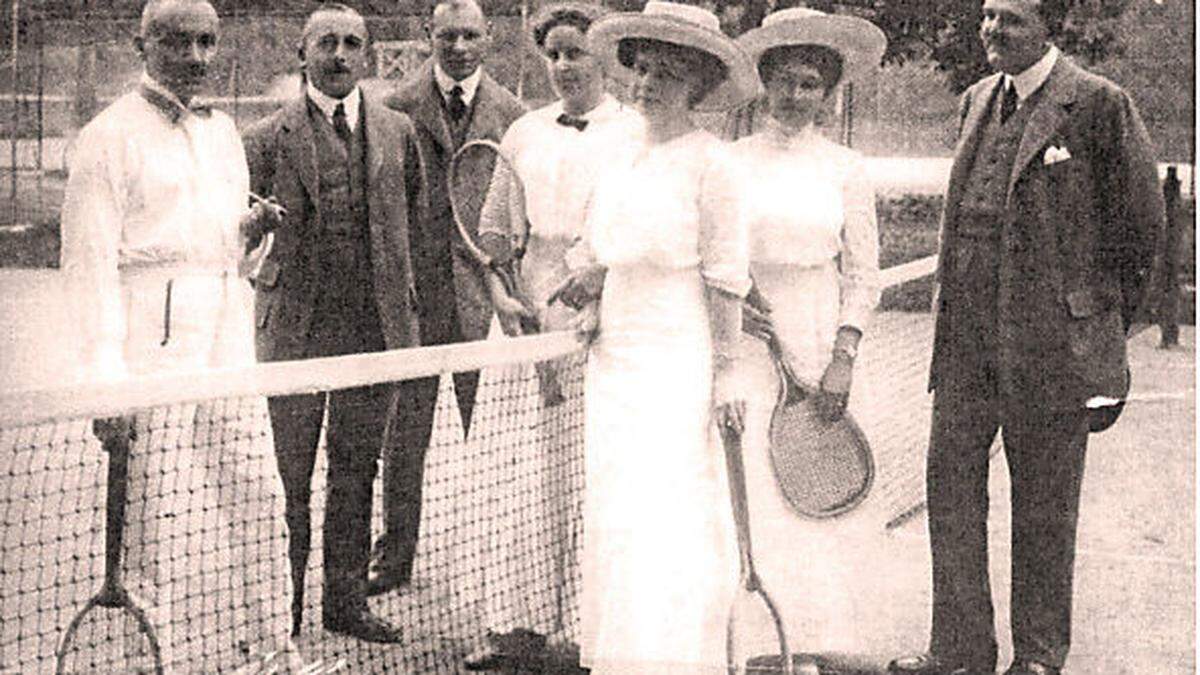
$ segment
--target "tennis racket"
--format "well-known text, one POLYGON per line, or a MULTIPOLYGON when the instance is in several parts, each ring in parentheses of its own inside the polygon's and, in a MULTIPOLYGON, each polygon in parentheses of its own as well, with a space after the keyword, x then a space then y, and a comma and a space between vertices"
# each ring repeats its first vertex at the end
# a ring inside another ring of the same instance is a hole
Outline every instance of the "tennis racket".
MULTIPOLYGON (((497 142, 486 139, 474 139, 467 142, 452 156, 448 171, 448 190, 453 218, 466 249, 475 262, 498 277, 509 297, 520 303, 526 310, 517 327, 504 326, 506 333, 521 335, 537 334, 541 331, 538 310, 522 277, 520 267, 530 232, 525 206, 524 187, 511 160, 497 142), (493 222, 498 220, 507 224, 508 237, 479 232, 480 221, 485 218, 493 222)), ((543 400, 548 405, 557 405, 565 400, 554 369, 550 363, 543 362, 536 365, 543 400)))
POLYGON ((780 393, 772 415, 769 433, 769 450, 771 465, 778 485, 792 509, 803 516, 816 519, 832 518, 844 514, 862 503, 873 485, 875 468, 872 451, 864 434, 848 411, 837 421, 826 420, 815 407, 813 394, 819 389, 797 376, 776 333, 771 329, 766 340, 771 357, 781 382, 780 393))
POLYGON ((109 457, 106 510, 105 565, 104 579, 100 588, 68 625, 56 653, 56 673, 109 672, 164 673, 161 651, 155 631, 144 609, 144 604, 124 587, 121 571, 130 442, 129 437, 110 437, 102 443, 109 457))
POLYGON ((772 597, 765 588, 754 567, 745 479, 745 475, 740 433, 723 425, 721 431, 725 454, 730 495, 739 553, 739 577, 738 590, 730 609, 726 630, 727 669, 730 675, 746 672, 745 662, 738 649, 739 625, 746 620, 750 605, 757 599, 766 608, 775 630, 778 641, 782 672, 793 675, 795 671, 781 615, 772 597))

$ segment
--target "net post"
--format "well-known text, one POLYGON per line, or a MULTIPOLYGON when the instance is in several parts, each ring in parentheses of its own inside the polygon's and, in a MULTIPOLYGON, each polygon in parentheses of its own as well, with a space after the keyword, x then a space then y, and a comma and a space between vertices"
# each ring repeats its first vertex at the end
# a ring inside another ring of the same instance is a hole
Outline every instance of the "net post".
POLYGON ((1156 303, 1156 312, 1161 335, 1159 349, 1169 349, 1179 345, 1178 314, 1181 294, 1178 279, 1179 265, 1181 250, 1182 226, 1180 214, 1181 188, 1177 167, 1168 166, 1162 185, 1166 216, 1166 228, 1161 271, 1162 280, 1160 293, 1156 303))
POLYGON ((19 54, 20 14, 20 0, 13 0, 11 13, 12 69, 12 84, 13 88, 12 107, 12 127, 10 131, 10 189, 12 226, 18 225, 18 179, 17 175, 18 161, 18 143, 20 116, 20 103, 19 54))

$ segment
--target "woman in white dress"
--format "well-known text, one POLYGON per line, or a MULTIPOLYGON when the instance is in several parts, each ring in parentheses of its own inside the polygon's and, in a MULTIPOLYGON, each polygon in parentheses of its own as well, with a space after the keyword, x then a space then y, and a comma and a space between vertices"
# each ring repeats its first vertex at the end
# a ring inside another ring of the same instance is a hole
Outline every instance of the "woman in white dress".
MULTIPOLYGON (((609 162, 615 149, 622 151, 641 135, 641 116, 605 92, 603 66, 589 51, 586 34, 592 23, 606 12, 600 5, 558 2, 544 7, 531 20, 531 39, 543 57, 552 87, 561 99, 517 118, 502 138, 501 148, 513 162, 515 172, 498 163, 479 223, 482 245, 500 258, 509 254, 514 230, 508 203, 516 180, 523 189, 529 232, 520 270, 543 331, 568 329, 576 313, 561 303, 548 304, 552 291, 570 273, 569 253, 582 237, 586 205, 599 170, 609 162)), ((493 454, 506 478, 497 485, 496 503, 502 504, 490 538, 505 542, 488 548, 493 558, 484 564, 484 609, 488 640, 464 662, 472 670, 503 666, 538 648, 541 637, 562 631, 564 638, 575 637, 577 592, 573 571, 580 530, 583 457, 578 447, 562 446, 572 437, 564 432, 578 413, 580 379, 565 371, 558 374, 568 400, 559 403, 543 401, 527 425, 503 420, 520 438, 506 436, 493 454)), ((538 400, 537 383, 531 367, 488 372, 483 389, 510 401, 538 400)), ((505 334, 519 334, 520 320, 529 310, 509 295, 498 277, 489 275, 489 291, 505 334)))
MULTIPOLYGON (((754 60, 764 84, 766 113, 762 130, 733 144, 733 152, 739 162, 754 169, 753 180, 744 184, 744 213, 751 243, 751 271, 757 291, 770 309, 769 318, 801 378, 818 385, 817 404, 824 415, 835 420, 846 408, 858 343, 878 300, 878 240, 874 194, 857 153, 824 138, 816 124, 840 82, 868 73, 878 64, 886 44, 882 32, 866 20, 797 8, 775 12, 738 40, 754 60)), ((834 521, 806 521, 792 511, 779 490, 769 464, 768 431, 781 384, 763 340, 748 334, 742 337, 740 373, 748 396, 744 451, 757 571, 778 602, 795 651, 849 651, 855 648, 854 556, 852 517, 834 521)), ((768 315, 746 308, 747 333, 760 333, 768 315)))
POLYGON ((595 24, 589 34, 593 48, 613 70, 631 76, 631 100, 645 118, 647 135, 599 179, 589 212, 588 235, 597 266, 563 288, 567 301, 577 301, 603 276, 597 338, 592 347, 586 381, 586 479, 581 620, 582 664, 596 673, 724 672, 724 624, 737 577, 736 543, 717 422, 740 429, 744 407, 731 387, 733 352, 740 331, 742 299, 749 288, 747 242, 738 220, 738 205, 725 144, 693 123, 691 112, 736 105, 753 96, 758 85, 746 55, 720 32, 716 15, 697 7, 650 1, 642 12, 610 15, 595 24))

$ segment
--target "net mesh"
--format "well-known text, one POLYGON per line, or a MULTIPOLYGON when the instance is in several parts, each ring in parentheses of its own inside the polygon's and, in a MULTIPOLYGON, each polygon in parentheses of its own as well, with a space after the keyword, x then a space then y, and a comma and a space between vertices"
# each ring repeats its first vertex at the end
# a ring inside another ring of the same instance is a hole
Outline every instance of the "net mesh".
MULTIPOLYGON (((147 612, 168 667, 195 672, 281 670, 293 615, 288 596, 301 598, 302 623, 295 643, 305 662, 357 672, 461 672, 463 657, 482 645, 488 634, 526 627, 549 637, 543 657, 551 663, 570 664, 578 636, 579 546, 582 525, 584 352, 561 334, 506 340, 501 348, 479 343, 277 364, 120 386, 10 394, 0 397, 0 647, 0 672, 53 672, 64 631, 105 580, 107 454, 93 435, 92 418, 132 413, 137 437, 131 445, 122 565, 124 584, 147 612), (325 611, 345 599, 346 579, 331 571, 330 554, 363 569, 366 547, 394 529, 391 518, 412 518, 420 508, 409 584, 368 599, 370 611, 401 629, 399 644, 375 644, 325 629, 325 611), (434 376, 436 391, 427 451, 414 457, 413 423, 400 415, 383 442, 383 430, 362 431, 384 405, 389 412, 415 407, 414 384, 434 376), (298 520, 287 511, 280 473, 305 475, 311 461, 311 489, 309 554, 302 583, 291 589, 298 520), (467 434, 453 377, 482 367, 467 434), (371 491, 369 536, 356 527, 351 496, 362 487, 344 475, 367 475, 371 491), (550 408, 543 404, 536 363, 552 364, 567 400, 550 408), (302 406, 272 420, 270 398, 330 407, 314 413, 302 406), (342 466, 341 488, 331 485, 330 463, 342 466), (357 446, 356 454, 330 450, 330 433, 343 448, 357 446), (371 454, 372 438, 384 447, 378 464, 371 454), (311 432, 311 445, 286 440, 311 432), (287 423, 310 431, 280 433, 287 423), (408 476, 407 489, 388 469, 408 476)), ((877 481, 863 508, 878 514, 878 533, 921 505, 930 402, 925 390, 932 330, 930 313, 889 308, 886 299, 861 347, 850 406, 874 451, 877 481)), ((67 672, 153 670, 130 614, 102 607, 85 618, 68 653, 67 672)), ((891 290, 923 284, 933 266, 929 259, 884 271, 891 290)))
MULTIPOLYGON (((374 471, 367 434, 337 427, 377 415, 380 395, 390 405, 405 406, 408 389, 382 372, 357 386, 271 398, 274 402, 320 405, 311 451, 281 430, 310 422, 313 409, 294 405, 271 417, 266 395, 215 398, 131 410, 137 437, 131 445, 121 570, 124 584, 149 616, 167 668, 195 672, 260 671, 285 660, 280 652, 291 626, 289 547, 303 537, 286 534, 285 500, 280 471, 293 476, 311 462, 311 542, 302 585, 303 615, 296 645, 306 661, 353 671, 453 672, 488 632, 523 627, 548 635, 553 648, 574 640, 582 478, 582 352, 551 359, 567 401, 544 408, 533 359, 482 368, 470 430, 465 437, 452 377, 434 378, 437 395, 421 481, 419 529, 408 585, 369 599, 370 611, 402 629, 401 644, 374 644, 324 630, 325 611, 345 597, 345 581, 328 582, 329 556, 342 556, 343 570, 354 542, 354 476, 367 475, 372 486, 371 527, 377 538, 386 531, 384 470, 374 471), (339 449, 330 453, 330 430, 339 449)), ((56 651, 69 624, 105 580, 106 453, 93 435, 90 417, 30 424, 7 422, 1 432, 3 496, 0 500, 0 616, 0 672, 54 672, 56 651)), ((66 672, 114 672, 154 668, 130 614, 101 606, 86 615, 65 652, 66 672)), ((415 448, 399 448, 411 434, 389 434, 382 465, 415 448)), ((399 511, 412 510, 412 494, 395 502, 399 511)), ((29 405, 6 406, 14 418, 29 405)))

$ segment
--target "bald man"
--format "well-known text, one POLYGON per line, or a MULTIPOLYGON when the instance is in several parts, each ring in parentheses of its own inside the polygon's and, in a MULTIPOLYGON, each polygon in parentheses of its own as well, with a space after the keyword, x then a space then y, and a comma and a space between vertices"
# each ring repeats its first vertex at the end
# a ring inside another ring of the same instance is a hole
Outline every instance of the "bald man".
MULTIPOLYGON (((137 382, 141 377, 254 363, 250 287, 241 272, 249 266, 243 231, 269 227, 275 213, 261 207, 248 210, 248 178, 242 144, 231 118, 196 102, 218 44, 218 16, 204 0, 157 0, 146 5, 134 46, 145 66, 138 88, 114 102, 82 129, 70 173, 62 214, 62 263, 71 288, 68 298, 82 336, 84 379, 137 382)), ((147 600, 167 670, 196 671, 223 669, 294 653, 288 633, 289 582, 282 489, 272 464, 269 433, 255 424, 266 413, 263 399, 245 399, 174 405, 95 422, 94 430, 100 441, 131 440, 125 562, 130 588, 147 600)))
MULTIPOLYGON (((386 99, 386 105, 412 118, 429 179, 429 211, 413 241, 413 260, 423 345, 437 345, 486 339, 493 312, 482 271, 467 251, 453 221, 446 185, 447 167, 452 156, 467 140, 484 138, 499 142, 509 125, 526 110, 522 104, 484 71, 482 63, 491 43, 490 26, 474 0, 447 0, 435 5, 428 29, 434 55, 386 99)), ((416 382, 419 393, 399 407, 396 427, 401 436, 388 446, 385 457, 385 520, 387 532, 377 545, 370 591, 377 594, 402 586, 410 581, 419 527, 424 458, 429 444, 439 379, 435 377, 416 382)), ((479 376, 479 371, 454 373, 454 386, 464 434, 469 434, 479 376)), ((479 173, 478 194, 485 193, 491 170, 479 173)))

